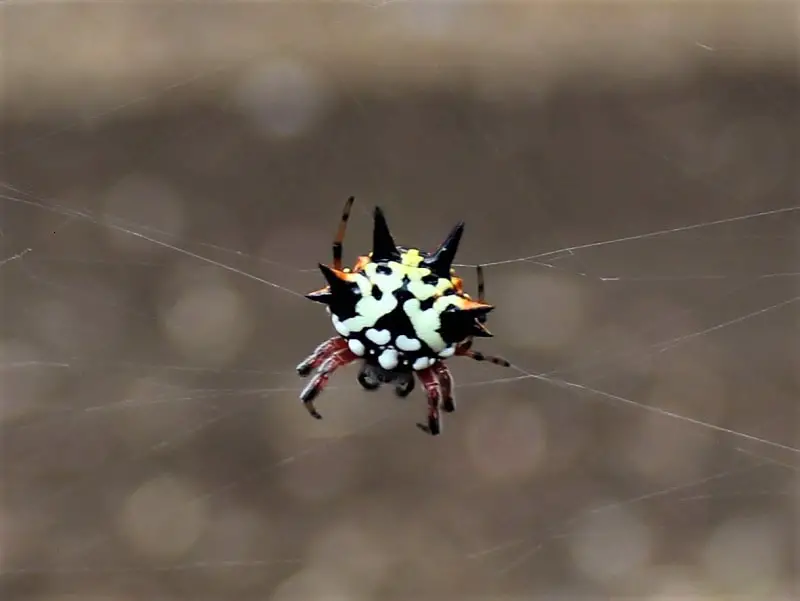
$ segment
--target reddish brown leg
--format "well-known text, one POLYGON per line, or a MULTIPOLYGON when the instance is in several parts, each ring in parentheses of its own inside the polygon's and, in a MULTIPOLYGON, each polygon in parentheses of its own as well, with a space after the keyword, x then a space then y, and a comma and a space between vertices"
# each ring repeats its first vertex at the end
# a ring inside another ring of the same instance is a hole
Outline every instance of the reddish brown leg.
POLYGON ((297 366, 296 370, 300 376, 306 376, 310 374, 312 370, 318 367, 328 358, 336 352, 347 348, 347 342, 342 337, 337 336, 329 339, 321 344, 305 359, 297 366))
POLYGON ((465 356, 477 361, 486 361, 498 365, 506 367, 510 367, 511 363, 502 357, 490 356, 477 351, 470 350, 471 342, 467 343, 457 348, 455 354, 457 356, 465 356))
POLYGON ((442 400, 442 410, 447 413, 452 413, 455 409, 455 402, 453 394, 453 377, 448 367, 442 362, 438 362, 431 367, 435 372, 439 381, 442 400))
POLYGON ((316 374, 300 394, 300 398, 303 402, 310 415, 318 419, 323 418, 316 409, 313 402, 316 397, 320 394, 327 384, 329 379, 333 372, 340 368, 360 358, 348 348, 344 348, 335 352, 326 359, 319 368, 316 374))
POLYGON ((428 415, 427 426, 423 424, 417 424, 422 430, 432 435, 439 435, 441 431, 441 421, 439 411, 439 406, 441 399, 441 392, 439 379, 434 367, 430 367, 416 372, 417 376, 425 389, 428 400, 428 415))

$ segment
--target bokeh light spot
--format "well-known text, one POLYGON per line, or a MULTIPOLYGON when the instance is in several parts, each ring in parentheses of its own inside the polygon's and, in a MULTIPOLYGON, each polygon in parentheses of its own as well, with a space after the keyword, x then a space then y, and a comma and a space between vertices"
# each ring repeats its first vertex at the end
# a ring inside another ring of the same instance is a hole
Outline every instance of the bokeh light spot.
POLYGON ((292 59, 284 59, 271 62, 248 72, 239 84, 235 92, 235 99, 240 108, 264 134, 277 138, 288 138, 304 134, 318 121, 327 102, 327 91, 320 75, 307 64, 292 59))
POLYGON ((188 551, 199 537, 206 525, 205 507, 197 500, 193 487, 171 476, 159 476, 144 484, 127 498, 122 508, 119 518, 119 525, 121 532, 127 540, 136 550, 153 559, 164 561, 178 558, 188 551))

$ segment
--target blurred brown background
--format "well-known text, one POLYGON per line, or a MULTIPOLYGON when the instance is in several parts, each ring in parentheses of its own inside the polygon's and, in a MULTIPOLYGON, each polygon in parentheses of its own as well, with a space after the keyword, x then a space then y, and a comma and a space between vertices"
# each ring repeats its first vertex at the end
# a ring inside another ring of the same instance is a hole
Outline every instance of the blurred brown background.
POLYGON ((386 3, 17 3, 3 6, 0 275, 2 279, 2 498, 0 502, 0 597, 4 600, 169 600, 372 601, 500 599, 788 599, 798 596, 798 282, 796 5, 788 3, 630 4, 399 2, 386 3), (479 347, 508 357, 519 370, 453 361, 460 404, 439 438, 426 437, 413 426, 426 412, 421 391, 401 402, 387 389, 369 395, 355 384, 355 367, 338 372, 318 404, 326 420, 316 422, 300 407, 294 366, 332 331, 323 310, 296 295, 320 287, 317 261, 327 261, 342 202, 350 193, 359 197, 344 248, 348 259, 368 248, 371 206, 382 204, 399 241, 433 247, 459 218, 469 227, 458 259, 465 264, 486 263, 494 337, 479 347))

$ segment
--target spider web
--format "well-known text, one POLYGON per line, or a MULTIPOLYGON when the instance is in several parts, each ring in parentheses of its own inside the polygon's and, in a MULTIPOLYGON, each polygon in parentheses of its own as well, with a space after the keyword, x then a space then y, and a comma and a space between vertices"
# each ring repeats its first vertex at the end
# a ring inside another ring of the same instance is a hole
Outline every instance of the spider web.
MULTIPOLYGON (((516 105, 488 87, 466 94, 457 85, 430 95, 383 86, 373 94, 346 87, 343 76, 301 60, 271 64, 261 54, 213 66, 65 122, 8 124, 2 152, 0 266, 3 279, 3 496, 0 512, 3 599, 80 598, 462 599, 609 597, 700 598, 720 592, 790 598, 800 445, 797 441, 798 210, 791 175, 792 88, 777 77, 720 75, 720 60, 737 49, 718 44, 707 34, 686 44, 713 76, 692 96, 678 85, 654 92, 560 85, 516 105), (418 390, 407 400, 361 390, 352 369, 339 370, 318 402, 324 421, 310 420, 296 398, 304 383, 292 368, 332 331, 323 313, 301 297, 320 285, 316 262, 327 261, 341 203, 352 193, 358 198, 344 246, 348 260, 368 247, 372 204, 383 205, 398 242, 433 247, 456 219, 468 222, 458 267, 473 290, 475 264, 485 266, 494 337, 479 348, 509 358, 512 370, 453 360, 458 410, 445 418, 443 436, 426 438, 413 427, 426 410, 418 390), (275 100, 268 91, 280 84, 296 94, 275 100), (185 99, 194 95, 213 98, 196 106, 185 99)), ((332 33, 403 17, 406 2, 342 7, 328 21, 332 33)), ((448 8, 426 14, 426 35, 447 27, 448 8)))

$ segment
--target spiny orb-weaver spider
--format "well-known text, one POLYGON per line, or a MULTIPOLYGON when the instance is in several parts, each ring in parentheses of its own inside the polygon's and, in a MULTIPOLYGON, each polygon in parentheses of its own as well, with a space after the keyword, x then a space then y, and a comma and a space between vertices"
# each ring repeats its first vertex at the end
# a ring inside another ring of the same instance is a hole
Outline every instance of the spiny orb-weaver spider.
POLYGON ((363 363, 357 379, 364 389, 374 390, 385 384, 394 383, 397 396, 404 397, 413 391, 415 373, 424 387, 428 400, 428 425, 418 424, 419 428, 436 436, 441 432, 440 409, 449 413, 455 410, 452 374, 443 361, 454 356, 463 356, 508 367, 510 363, 504 359, 485 355, 471 348, 475 337, 492 337, 485 325, 487 315, 495 307, 484 302, 484 285, 482 269, 477 267, 478 299, 474 301, 463 289, 463 282, 451 268, 465 227, 463 222, 458 223, 434 253, 396 245, 380 207, 374 209, 373 250, 368 256, 360 256, 352 269, 342 267, 343 242, 354 196, 346 202, 333 247, 333 267, 320 263, 319 267, 328 285, 307 295, 309 299, 326 305, 338 335, 324 342, 297 366, 298 375, 305 376, 318 369, 299 396, 312 417, 322 419, 313 402, 336 369, 361 359, 363 363))

